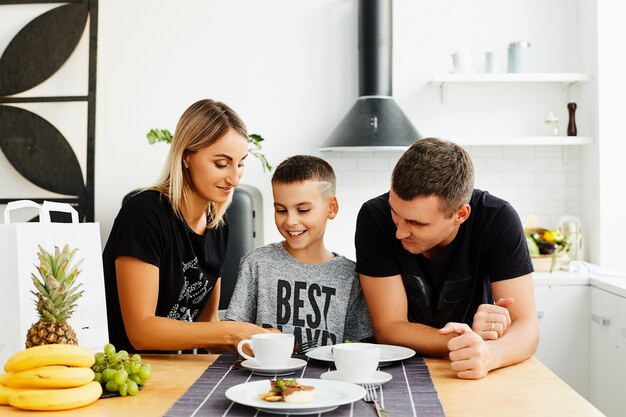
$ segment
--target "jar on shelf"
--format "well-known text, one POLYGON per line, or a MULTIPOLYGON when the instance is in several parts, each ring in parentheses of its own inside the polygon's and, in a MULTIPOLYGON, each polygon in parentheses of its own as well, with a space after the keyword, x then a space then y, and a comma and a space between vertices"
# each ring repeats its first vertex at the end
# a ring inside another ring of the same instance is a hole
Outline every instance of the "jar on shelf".
POLYGON ((508 73, 527 73, 532 71, 532 66, 531 43, 527 41, 518 41, 509 44, 508 53, 508 73))
POLYGON ((551 112, 549 112, 544 122, 545 127, 544 130, 544 134, 547 136, 558 136, 559 134, 559 119, 551 112))

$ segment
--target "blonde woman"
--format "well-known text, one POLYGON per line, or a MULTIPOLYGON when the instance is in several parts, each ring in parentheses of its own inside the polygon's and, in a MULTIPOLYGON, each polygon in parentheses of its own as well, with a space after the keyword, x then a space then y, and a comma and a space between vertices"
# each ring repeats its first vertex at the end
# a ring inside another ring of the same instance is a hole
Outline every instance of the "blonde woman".
POLYGON ((188 107, 179 120, 161 179, 156 185, 132 197, 124 204, 116 218, 103 254, 109 333, 109 339, 117 348, 132 351, 169 351, 205 347, 214 350, 232 346, 254 334, 269 331, 248 323, 219 321, 218 314, 221 274, 227 248, 228 226, 223 216, 232 199, 233 191, 240 181, 248 151, 248 136, 245 126, 237 114, 225 104, 209 100, 201 100, 188 107))

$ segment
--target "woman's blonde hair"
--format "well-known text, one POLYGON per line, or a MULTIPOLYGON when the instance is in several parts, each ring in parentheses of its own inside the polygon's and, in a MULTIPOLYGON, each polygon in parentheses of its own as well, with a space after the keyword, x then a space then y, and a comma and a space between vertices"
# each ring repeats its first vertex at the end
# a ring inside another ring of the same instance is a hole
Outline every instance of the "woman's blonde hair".
MULTIPOLYGON (((232 129, 247 139, 248 137, 247 130, 243 122, 234 110, 223 103, 205 99, 192 104, 183 114, 178 122, 161 178, 153 188, 157 190, 168 199, 176 216, 184 221, 180 207, 190 198, 192 191, 191 179, 188 170, 184 169, 184 158, 188 155, 211 145, 232 129)), ((232 200, 232 194, 225 203, 210 202, 207 211, 208 221, 206 226, 210 229, 215 228, 223 223, 223 217, 232 200)))

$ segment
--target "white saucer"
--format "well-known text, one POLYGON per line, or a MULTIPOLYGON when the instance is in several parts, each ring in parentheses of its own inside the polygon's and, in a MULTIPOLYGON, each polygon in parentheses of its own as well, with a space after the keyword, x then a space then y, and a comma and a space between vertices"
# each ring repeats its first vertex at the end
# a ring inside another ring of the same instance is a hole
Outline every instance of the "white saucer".
MULTIPOLYGON (((379 367, 382 366, 388 365, 394 362, 410 358, 416 354, 414 350, 405 347, 392 345, 380 344, 376 344, 376 346, 380 347, 380 358, 379 367)), ((332 362, 334 361, 331 345, 325 345, 306 352, 306 356, 312 359, 323 361, 332 362)))
POLYGON ((391 380, 392 379, 392 375, 388 373, 380 371, 375 371, 371 378, 368 380, 344 380, 341 376, 340 372, 336 370, 330 371, 321 374, 320 378, 326 380, 335 380, 340 381, 351 382, 357 384, 366 384, 381 385, 391 380))
POLYGON ((295 358, 290 358, 284 366, 278 367, 261 367, 256 361, 252 360, 245 360, 241 362, 241 366, 246 368, 258 375, 267 376, 274 376, 287 375, 293 373, 297 370, 303 368, 307 363, 306 361, 301 359, 295 358))

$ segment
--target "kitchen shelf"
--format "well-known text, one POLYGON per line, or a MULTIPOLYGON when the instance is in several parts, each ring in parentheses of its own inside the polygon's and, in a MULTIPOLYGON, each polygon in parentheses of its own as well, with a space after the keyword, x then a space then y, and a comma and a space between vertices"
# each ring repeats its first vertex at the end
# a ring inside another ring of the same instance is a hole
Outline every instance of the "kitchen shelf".
MULTIPOLYGON (((593 80, 593 75, 586 73, 470 73, 466 74, 452 73, 434 74, 431 81, 432 85, 440 87, 441 93, 441 102, 444 103, 448 84, 477 83, 560 83, 567 89, 576 84, 593 80)), ((572 137, 566 136, 503 136, 491 137, 477 136, 475 137, 456 137, 454 141, 461 145, 468 146, 545 146, 589 145, 594 143, 594 138, 590 136, 576 136, 572 137)))
POLYGON ((441 86, 447 83, 560 83, 568 85, 573 85, 582 82, 592 81, 593 77, 591 74, 583 73, 472 73, 468 74, 448 73, 443 74, 435 74, 430 84, 441 86))
POLYGON ((513 137, 457 137, 453 140, 460 145, 465 146, 496 146, 529 145, 543 146, 558 145, 589 145, 594 143, 594 138, 589 136, 576 136, 572 137, 568 136, 517 136, 513 137))

